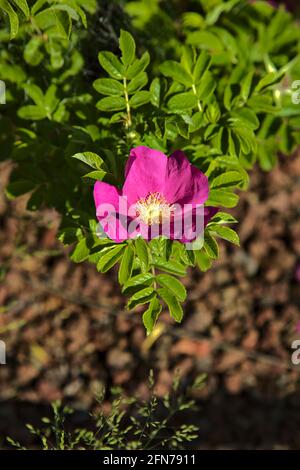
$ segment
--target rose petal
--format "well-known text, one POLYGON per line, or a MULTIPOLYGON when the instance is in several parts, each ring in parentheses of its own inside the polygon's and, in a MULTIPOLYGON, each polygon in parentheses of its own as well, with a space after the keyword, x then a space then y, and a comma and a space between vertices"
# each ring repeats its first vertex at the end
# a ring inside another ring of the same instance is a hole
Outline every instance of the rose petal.
POLYGON ((218 212, 219 208, 208 206, 204 207, 198 204, 196 208, 193 204, 190 205, 185 205, 182 210, 177 212, 171 226, 171 239, 175 239, 183 243, 188 243, 192 242, 198 238, 203 234, 205 228, 212 217, 218 212), (198 220, 195 218, 198 217, 198 220))
POLYGON ((119 210, 119 199, 122 193, 119 189, 114 186, 107 183, 101 181, 97 181, 94 186, 94 198, 96 209, 101 204, 109 204, 113 206, 116 212, 120 211, 119 210))
POLYGON ((126 215, 127 211, 127 204, 126 199, 122 197, 121 191, 116 187, 101 181, 97 181, 94 186, 94 198, 96 209, 96 215, 104 231, 108 237, 118 243, 123 241, 129 238, 127 229, 128 225, 128 219, 126 215), (120 215, 120 211, 123 215, 120 215))
POLYGON ((149 147, 140 146, 131 150, 129 159, 126 166, 125 173, 126 177, 123 189, 123 195, 127 196, 129 205, 136 203, 140 198, 144 198, 150 193, 158 192, 163 193, 166 175, 166 170, 168 157, 160 151, 148 148, 149 147))
POLYGON ((109 238, 117 243, 120 243, 130 238, 128 231, 128 225, 131 220, 127 217, 116 213, 114 214, 110 214, 106 217, 100 220, 100 223, 104 231, 109 238))
POLYGON ((207 200, 209 192, 208 178, 197 168, 193 165, 191 165, 185 154, 181 151, 177 150, 169 157, 167 165, 167 170, 164 195, 169 203, 177 203, 181 205, 186 204, 202 204, 207 200))

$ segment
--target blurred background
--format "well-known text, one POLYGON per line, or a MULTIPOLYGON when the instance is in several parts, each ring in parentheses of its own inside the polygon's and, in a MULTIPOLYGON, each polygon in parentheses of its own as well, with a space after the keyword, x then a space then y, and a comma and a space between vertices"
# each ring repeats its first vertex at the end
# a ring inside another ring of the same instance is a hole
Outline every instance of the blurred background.
MULTIPOLYGON (((148 398, 147 380, 150 368, 154 369, 157 393, 161 398, 170 390, 175 371, 179 370, 185 384, 190 384, 199 373, 207 372, 207 385, 200 391, 190 392, 200 408, 188 418, 200 428, 199 438, 192 448, 225 448, 240 449, 287 448, 300 448, 300 367, 291 364, 292 341, 300 338, 300 157, 296 155, 289 159, 282 159, 276 169, 267 174, 258 169, 253 172, 250 191, 241 195, 241 204, 232 213, 241 221, 237 228, 241 239, 241 248, 223 245, 219 260, 208 273, 192 272, 186 282, 189 294, 185 307, 186 312, 183 324, 174 326, 167 313, 161 317, 161 326, 154 337, 146 339, 139 310, 130 314, 124 310, 125 299, 120 295, 116 274, 101 275, 89 264, 75 265, 68 260, 67 253, 56 240, 56 232, 59 221, 56 213, 48 210, 38 213, 26 212, 26 196, 9 203, 2 193, 12 166, 9 162, 1 163, 0 236, 1 281, 0 290, 0 337, 6 342, 7 364, 0 366, 0 438, 10 435, 30 445, 31 437, 24 427, 27 422, 35 423, 49 411, 49 403, 60 398, 74 407, 76 424, 83 422, 95 405, 95 395, 102 386, 121 386, 127 394, 137 393, 143 400, 148 398)), ((109 394, 104 405, 109 411, 110 401, 109 394)))

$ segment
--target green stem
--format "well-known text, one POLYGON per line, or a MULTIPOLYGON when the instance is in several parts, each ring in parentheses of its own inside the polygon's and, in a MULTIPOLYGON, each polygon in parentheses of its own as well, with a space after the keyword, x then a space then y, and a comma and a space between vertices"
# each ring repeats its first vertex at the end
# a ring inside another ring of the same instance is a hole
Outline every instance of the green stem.
MULTIPOLYGON (((201 113, 203 111, 202 108, 201 104, 199 99, 197 99, 197 103, 198 109, 201 113)), ((192 90, 195 96, 197 96, 197 93, 195 85, 193 84, 192 86, 192 90)))
POLYGON ((124 95, 126 103, 126 110, 127 114, 126 127, 131 127, 132 123, 130 106, 129 101, 129 99, 127 87, 127 82, 126 77, 123 77, 124 93, 124 95))
MULTIPOLYGON (((154 277, 156 276, 155 268, 154 265, 152 265, 151 270, 154 277)), ((157 289, 157 283, 154 279, 154 281, 153 285, 155 290, 157 289)))

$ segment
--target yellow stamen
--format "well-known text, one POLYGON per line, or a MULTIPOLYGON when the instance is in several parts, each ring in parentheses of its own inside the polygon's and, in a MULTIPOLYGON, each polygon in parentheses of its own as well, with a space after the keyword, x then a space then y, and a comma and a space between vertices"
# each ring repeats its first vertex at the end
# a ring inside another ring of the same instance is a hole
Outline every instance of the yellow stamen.
POLYGON ((173 205, 168 203, 164 197, 158 191, 153 193, 149 193, 145 198, 141 198, 136 204, 136 212, 138 217, 145 223, 149 225, 161 223, 167 219, 169 220, 173 211, 173 205))

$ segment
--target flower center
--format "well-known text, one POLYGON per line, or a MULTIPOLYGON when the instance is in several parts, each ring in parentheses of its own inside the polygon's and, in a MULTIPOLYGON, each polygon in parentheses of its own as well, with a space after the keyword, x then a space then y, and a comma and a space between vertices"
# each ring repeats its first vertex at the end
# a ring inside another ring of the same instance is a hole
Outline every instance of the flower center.
POLYGON ((158 192, 153 192, 155 193, 150 193, 144 198, 139 199, 135 206, 137 215, 143 222, 149 225, 161 223, 165 220, 170 218, 173 211, 173 205, 167 202, 163 195, 158 192))

